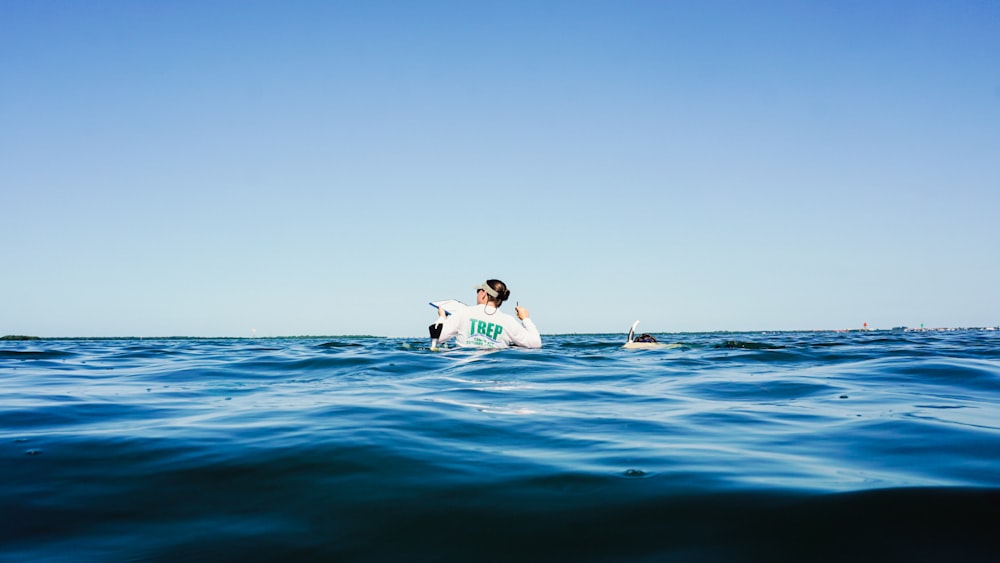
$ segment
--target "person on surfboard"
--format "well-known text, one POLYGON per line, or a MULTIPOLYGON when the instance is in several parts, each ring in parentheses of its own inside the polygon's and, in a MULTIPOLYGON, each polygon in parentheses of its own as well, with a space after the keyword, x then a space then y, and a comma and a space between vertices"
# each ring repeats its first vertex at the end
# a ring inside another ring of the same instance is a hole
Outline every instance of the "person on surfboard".
POLYGON ((499 311, 499 307, 509 298, 510 293, 504 282, 496 279, 490 279, 483 283, 472 287, 477 291, 476 306, 460 306, 446 312, 444 308, 438 307, 438 321, 429 327, 433 342, 441 342, 455 337, 456 346, 486 349, 496 349, 514 346, 529 348, 540 348, 542 344, 540 333, 530 317, 527 308, 515 306, 516 317, 499 311), (436 338, 436 330, 441 330, 436 338))
POLYGON ((673 345, 668 345, 660 342, 652 335, 647 333, 643 333, 635 337, 635 330, 640 321, 636 320, 633 324, 629 331, 626 344, 622 347, 629 349, 645 349, 666 348, 673 347, 673 345))

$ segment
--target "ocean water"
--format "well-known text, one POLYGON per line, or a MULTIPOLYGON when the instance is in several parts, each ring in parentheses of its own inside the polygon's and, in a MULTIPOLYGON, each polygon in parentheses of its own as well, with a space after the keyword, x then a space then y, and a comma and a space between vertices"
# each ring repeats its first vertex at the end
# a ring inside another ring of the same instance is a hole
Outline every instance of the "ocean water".
POLYGON ((624 334, 545 336, 543 350, 430 352, 426 340, 369 338, 93 340, 0 341, 0 561, 294 561, 1000 561, 1000 332, 968 330, 950 332, 660 334, 672 347, 658 350, 622 350, 624 334))

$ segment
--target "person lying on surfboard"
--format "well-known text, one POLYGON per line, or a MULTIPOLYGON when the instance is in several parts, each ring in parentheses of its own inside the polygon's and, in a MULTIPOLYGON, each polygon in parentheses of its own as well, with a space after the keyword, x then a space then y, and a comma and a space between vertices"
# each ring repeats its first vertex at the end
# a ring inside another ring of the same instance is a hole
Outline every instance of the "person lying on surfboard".
POLYGON ((644 333, 635 337, 635 330, 639 323, 637 319, 633 324, 629 331, 626 344, 622 347, 630 349, 647 349, 673 347, 667 344, 658 342, 656 338, 648 333, 644 333))
POLYGON ((486 349, 496 349, 514 346, 539 349, 542 345, 540 333, 530 317, 527 309, 518 305, 514 308, 518 318, 499 311, 499 307, 509 298, 510 293, 503 281, 492 279, 472 287, 477 290, 475 306, 454 304, 446 311, 444 307, 438 307, 438 320, 429 327, 432 340, 432 350, 439 343, 455 337, 456 346, 486 349))

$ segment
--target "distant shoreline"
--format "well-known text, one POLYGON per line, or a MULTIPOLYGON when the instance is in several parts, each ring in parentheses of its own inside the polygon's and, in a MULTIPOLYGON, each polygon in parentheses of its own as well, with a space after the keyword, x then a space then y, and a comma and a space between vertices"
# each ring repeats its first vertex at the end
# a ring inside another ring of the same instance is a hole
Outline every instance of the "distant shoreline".
MULTIPOLYGON (((0 336, 0 342, 41 341, 72 341, 157 340, 273 340, 316 339, 341 339, 345 338, 358 339, 419 339, 424 337, 419 336, 403 337, 394 337, 371 335, 348 335, 307 335, 285 336, 112 336, 67 336, 45 337, 26 335, 10 335, 0 336)), ((896 327, 889 329, 810 329, 788 330, 730 330, 679 332, 650 332, 659 335, 708 334, 724 335, 729 334, 758 334, 769 335, 774 334, 815 333, 887 333, 985 331, 999 331, 1000 326, 989 326, 985 327, 956 327, 922 328, 896 327)), ((595 333, 563 333, 545 334, 542 336, 581 336, 616 335, 620 332, 597 332, 595 333)))
POLYGON ((369 335, 316 335, 282 336, 235 337, 229 336, 68 336, 46 337, 15 335, 0 336, 0 341, 40 341, 63 340, 273 340, 306 339, 350 338, 365 339, 383 339, 388 337, 369 335))

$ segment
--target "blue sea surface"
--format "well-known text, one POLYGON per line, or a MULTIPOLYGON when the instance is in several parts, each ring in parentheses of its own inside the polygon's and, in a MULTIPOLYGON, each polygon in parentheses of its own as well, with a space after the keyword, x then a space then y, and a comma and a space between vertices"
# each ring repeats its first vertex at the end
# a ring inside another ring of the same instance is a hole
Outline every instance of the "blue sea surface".
POLYGON ((430 351, 426 340, 380 338, 43 340, 0 344, 0 561, 200 560, 223 561, 319 560, 344 561, 1000 561, 1000 331, 964 330, 948 332, 822 332, 685 334, 657 335, 670 348, 626 351, 618 334, 545 336, 542 350, 430 351))

